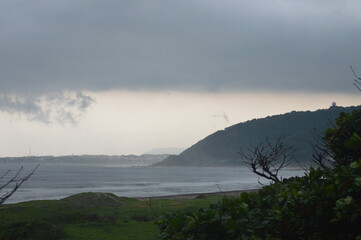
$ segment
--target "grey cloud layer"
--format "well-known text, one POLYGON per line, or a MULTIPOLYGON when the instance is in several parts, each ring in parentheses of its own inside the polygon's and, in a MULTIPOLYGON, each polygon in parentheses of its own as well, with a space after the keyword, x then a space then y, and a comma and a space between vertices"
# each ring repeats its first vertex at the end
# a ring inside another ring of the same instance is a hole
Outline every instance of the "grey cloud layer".
POLYGON ((96 91, 114 89, 159 89, 207 91, 248 90, 292 90, 354 92, 349 64, 361 72, 361 1, 325 1, 321 0, 309 1, 284 0, 264 1, 259 0, 239 1, 217 1, 213 0, 195 1, 145 1, 97 1, 93 0, 81 1, 21 1, 5 0, 0 2, 0 92, 30 92, 39 93, 71 90, 75 91, 88 90, 96 91))

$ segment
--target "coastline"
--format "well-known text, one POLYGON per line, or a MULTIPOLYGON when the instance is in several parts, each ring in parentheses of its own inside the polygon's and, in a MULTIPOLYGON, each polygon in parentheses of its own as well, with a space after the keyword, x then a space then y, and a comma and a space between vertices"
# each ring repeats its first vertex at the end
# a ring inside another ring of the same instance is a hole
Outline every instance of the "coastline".
POLYGON ((143 201, 150 200, 148 199, 156 200, 160 199, 179 200, 188 200, 195 199, 201 197, 217 195, 232 196, 237 196, 244 192, 255 192, 261 190, 259 189, 248 189, 244 190, 238 190, 217 192, 203 193, 180 194, 163 196, 148 197, 138 198, 134 198, 143 201))

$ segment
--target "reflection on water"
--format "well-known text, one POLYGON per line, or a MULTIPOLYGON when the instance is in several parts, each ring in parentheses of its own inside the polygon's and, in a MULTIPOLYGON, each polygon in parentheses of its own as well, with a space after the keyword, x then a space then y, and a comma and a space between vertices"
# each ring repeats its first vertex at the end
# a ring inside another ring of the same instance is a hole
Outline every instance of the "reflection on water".
MULTIPOLYGON (((252 189, 259 188, 258 177, 246 168, 238 167, 141 167, 136 167, 92 166, 68 164, 42 164, 35 173, 6 203, 11 203, 31 200, 46 199, 59 199, 74 194, 84 192, 108 192, 113 193, 119 196, 130 197, 145 197, 195 193, 216 192, 220 189, 223 191, 252 189)), ((297 169, 290 169, 282 171, 282 176, 287 177, 303 174, 303 170, 297 169)), ((0 174, 8 169, 14 169, 15 172, 20 166, 16 164, 2 163, 0 174)), ((33 164, 22 164, 24 167, 24 173, 29 172, 36 166, 33 164)))

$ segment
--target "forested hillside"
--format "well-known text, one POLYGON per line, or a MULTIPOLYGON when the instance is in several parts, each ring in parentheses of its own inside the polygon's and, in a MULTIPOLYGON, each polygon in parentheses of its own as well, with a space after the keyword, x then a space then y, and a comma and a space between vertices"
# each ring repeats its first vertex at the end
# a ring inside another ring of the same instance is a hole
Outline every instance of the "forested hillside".
POLYGON ((251 144, 256 145, 265 140, 266 137, 272 140, 286 135, 285 141, 289 144, 294 146, 296 151, 293 158, 294 163, 301 162, 305 163, 310 161, 312 157, 312 151, 311 144, 320 139, 326 129, 334 125, 334 122, 341 112, 350 112, 361 107, 338 107, 334 106, 327 109, 314 111, 298 112, 294 111, 285 114, 272 116, 260 119, 255 119, 234 125, 228 128, 213 133, 178 155, 170 156, 156 165, 167 166, 219 166, 240 165, 240 156, 239 152, 241 147, 244 148, 251 144))

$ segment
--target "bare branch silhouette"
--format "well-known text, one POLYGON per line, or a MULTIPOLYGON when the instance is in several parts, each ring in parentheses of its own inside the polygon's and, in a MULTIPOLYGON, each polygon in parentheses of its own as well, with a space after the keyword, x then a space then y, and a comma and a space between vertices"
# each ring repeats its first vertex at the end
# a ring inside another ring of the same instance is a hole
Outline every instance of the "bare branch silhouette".
POLYGON ((355 79, 354 80, 354 84, 359 91, 361 91, 361 78, 359 77, 358 76, 353 69, 351 65, 350 66, 351 70, 354 75, 355 79))
POLYGON ((10 197, 15 193, 20 186, 32 176, 39 166, 39 163, 30 173, 25 176, 21 177, 19 177, 21 174, 23 170, 23 167, 20 168, 14 176, 10 177, 10 179, 6 180, 5 179, 5 177, 9 175, 11 171, 11 170, 6 171, 1 177, 0 175, 0 181, 3 180, 5 180, 0 186, 0 192, 4 191, 6 187, 13 185, 8 192, 4 193, 5 194, 0 195, 0 205, 1 205, 10 197))
POLYGON ((287 145, 283 137, 278 137, 275 142, 271 142, 268 138, 263 142, 257 145, 252 145, 245 150, 241 149, 240 153, 242 160, 242 165, 246 166, 253 172, 260 176, 270 180, 273 182, 281 182, 282 178, 279 175, 279 171, 284 168, 288 166, 293 157, 294 152, 293 146, 287 145))
MULTIPOLYGON (((314 141, 309 143, 313 151, 312 152, 312 162, 317 166, 323 169, 328 169, 333 167, 335 163, 334 157, 335 159, 334 153, 328 148, 326 143, 324 139, 323 138, 324 133, 315 129, 314 141)), ((333 122, 331 127, 335 128, 336 126, 333 122)))

